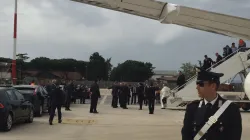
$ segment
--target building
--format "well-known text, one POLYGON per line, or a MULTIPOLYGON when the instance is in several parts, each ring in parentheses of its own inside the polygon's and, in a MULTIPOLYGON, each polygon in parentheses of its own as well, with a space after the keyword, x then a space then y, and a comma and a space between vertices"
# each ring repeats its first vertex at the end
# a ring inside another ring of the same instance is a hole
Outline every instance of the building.
POLYGON ((178 72, 173 70, 155 70, 154 72, 155 74, 150 78, 157 81, 158 82, 164 83, 168 83, 168 85, 171 89, 172 88, 176 87, 176 83, 178 76, 178 72))

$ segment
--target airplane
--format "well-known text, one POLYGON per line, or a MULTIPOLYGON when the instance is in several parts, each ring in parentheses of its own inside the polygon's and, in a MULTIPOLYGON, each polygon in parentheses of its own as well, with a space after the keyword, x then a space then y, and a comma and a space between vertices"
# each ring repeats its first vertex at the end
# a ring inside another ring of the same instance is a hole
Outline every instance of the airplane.
POLYGON ((150 19, 158 21, 163 24, 174 24, 186 27, 200 30, 213 33, 231 37, 238 38, 246 40, 250 40, 250 19, 227 15, 208 11, 197 9, 170 3, 152 0, 70 0, 72 1, 90 5, 121 12, 150 19))

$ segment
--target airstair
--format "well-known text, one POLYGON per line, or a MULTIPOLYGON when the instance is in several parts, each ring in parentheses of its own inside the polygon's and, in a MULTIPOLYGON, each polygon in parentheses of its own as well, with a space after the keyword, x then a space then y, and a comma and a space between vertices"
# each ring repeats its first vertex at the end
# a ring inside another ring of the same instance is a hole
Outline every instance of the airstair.
MULTIPOLYGON (((211 71, 219 73, 224 73, 224 75, 225 76, 221 77, 221 83, 223 83, 225 82, 239 73, 247 69, 250 65, 250 60, 248 60, 248 58, 250 54, 250 50, 246 50, 248 51, 242 52, 237 51, 237 52, 228 56, 222 60, 220 61, 224 61, 219 65, 211 70, 211 71)), ((196 85, 196 81, 197 75, 196 75, 189 79, 188 79, 187 83, 183 85, 184 88, 178 91, 179 88, 176 88, 172 90, 172 96, 168 98, 167 107, 170 109, 176 109, 185 107, 189 102, 200 99, 197 92, 196 85)))

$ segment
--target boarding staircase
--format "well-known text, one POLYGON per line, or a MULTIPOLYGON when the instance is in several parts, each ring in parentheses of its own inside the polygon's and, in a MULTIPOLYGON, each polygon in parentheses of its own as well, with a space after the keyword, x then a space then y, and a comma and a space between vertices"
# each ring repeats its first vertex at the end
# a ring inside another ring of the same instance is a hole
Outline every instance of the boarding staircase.
MULTIPOLYGON (((226 57, 216 64, 215 64, 211 67, 211 71, 214 72, 220 73, 224 73, 224 77, 221 77, 220 82, 223 83, 225 82, 239 73, 247 69, 250 65, 249 54, 250 56, 250 50, 247 50, 243 52, 239 50, 236 51, 236 52, 226 57), (222 63, 214 68, 213 67, 219 63, 222 63)), ((196 87, 196 83, 197 75, 196 75, 188 79, 186 84, 182 85, 181 87, 177 87, 172 90, 171 91, 171 95, 168 99, 167 106, 167 108, 172 109, 179 109, 185 107, 191 101, 200 99, 198 95, 196 87), (184 88, 180 90, 179 90, 182 86, 184 88)))

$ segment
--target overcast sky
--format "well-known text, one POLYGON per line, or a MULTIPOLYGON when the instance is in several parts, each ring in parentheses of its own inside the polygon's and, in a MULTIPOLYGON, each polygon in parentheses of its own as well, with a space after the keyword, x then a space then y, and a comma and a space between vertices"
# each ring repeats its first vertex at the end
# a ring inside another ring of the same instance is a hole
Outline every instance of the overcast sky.
MULTIPOLYGON (((43 56, 51 58, 74 58, 80 60, 87 60, 92 53, 96 51, 100 53, 104 58, 112 57, 112 64, 116 65, 129 59, 152 62, 157 70, 178 70, 182 63, 189 62, 198 63, 198 60, 203 60, 204 53, 215 59, 214 53, 218 52, 222 54, 222 49, 225 45, 229 45, 233 42, 237 42, 237 39, 214 34, 178 26, 176 25, 165 25, 153 20, 143 18, 113 11, 73 2, 66 0, 19 0, 18 15, 18 36, 17 53, 27 53, 32 58, 43 56)), ((250 0, 169 0, 169 2, 202 9, 248 18, 250 18, 249 10, 250 4, 250 0)), ((12 57, 13 37, 13 22, 14 0, 0 0, 0 57, 12 57)))

